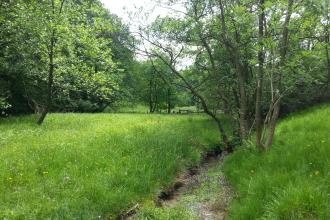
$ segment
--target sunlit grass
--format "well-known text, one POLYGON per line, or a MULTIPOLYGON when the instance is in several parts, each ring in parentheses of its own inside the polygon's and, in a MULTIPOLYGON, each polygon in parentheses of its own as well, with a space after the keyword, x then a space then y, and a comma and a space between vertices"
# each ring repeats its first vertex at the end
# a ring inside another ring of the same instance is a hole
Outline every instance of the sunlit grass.
POLYGON ((199 162, 201 158, 202 151, 218 144, 218 135, 215 125, 206 116, 177 116, 113 114, 50 114, 43 126, 38 127, 33 116, 12 118, 1 121, 0 130, 0 219, 113 219, 133 205, 154 199, 161 188, 169 186, 178 172, 199 162))
POLYGON ((225 173, 238 192, 238 196, 232 205, 231 210, 231 219, 238 219, 330 219, 330 106, 326 105, 292 115, 281 122, 278 128, 274 145, 268 152, 262 153, 253 148, 241 149, 228 158, 225 164, 225 173))

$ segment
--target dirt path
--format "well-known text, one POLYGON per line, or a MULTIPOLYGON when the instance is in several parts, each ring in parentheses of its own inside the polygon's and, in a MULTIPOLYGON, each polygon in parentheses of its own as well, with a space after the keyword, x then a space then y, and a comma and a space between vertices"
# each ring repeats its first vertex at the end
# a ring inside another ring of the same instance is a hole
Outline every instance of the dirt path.
POLYGON ((225 154, 220 156, 212 157, 208 158, 202 166, 184 174, 179 178, 177 180, 172 191, 162 194, 160 197, 159 205, 165 209, 168 208, 172 208, 181 207, 186 209, 193 213, 198 219, 207 220, 224 220, 228 215, 228 206, 232 196, 232 192, 221 170, 225 154))

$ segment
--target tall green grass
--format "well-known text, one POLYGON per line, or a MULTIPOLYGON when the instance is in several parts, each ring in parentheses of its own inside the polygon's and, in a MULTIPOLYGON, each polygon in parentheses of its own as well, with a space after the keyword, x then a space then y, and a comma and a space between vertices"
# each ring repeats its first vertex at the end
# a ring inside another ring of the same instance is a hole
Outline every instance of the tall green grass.
POLYGON ((184 169, 199 162, 201 158, 202 151, 211 146, 215 146, 218 141, 218 134, 215 125, 207 118, 203 116, 176 116, 113 114, 50 114, 43 126, 39 127, 35 124, 35 118, 31 116, 27 117, 16 117, 0 121, 0 219, 113 219, 133 205, 154 199, 160 189, 170 185, 177 174, 184 169))
POLYGON ((238 195, 231 207, 230 213, 231 219, 300 219, 330 219, 330 106, 326 105, 298 113, 292 115, 281 122, 277 130, 274 146, 267 152, 260 153, 252 147, 240 149, 226 160, 224 168, 225 174, 238 192, 238 195))

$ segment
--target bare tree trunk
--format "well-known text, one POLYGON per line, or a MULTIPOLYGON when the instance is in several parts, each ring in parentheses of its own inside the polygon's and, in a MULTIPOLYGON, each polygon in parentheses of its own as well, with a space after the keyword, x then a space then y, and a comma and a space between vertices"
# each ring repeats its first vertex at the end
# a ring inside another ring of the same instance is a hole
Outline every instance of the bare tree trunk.
POLYGON ((264 36, 264 22, 265 18, 264 5, 264 0, 259 0, 259 19, 258 17, 259 23, 259 46, 260 48, 258 52, 258 61, 259 65, 258 70, 256 87, 256 108, 255 112, 256 130, 256 143, 259 148, 263 148, 262 139, 262 115, 261 111, 262 89, 263 85, 264 67, 264 56, 263 41, 262 43, 264 36))

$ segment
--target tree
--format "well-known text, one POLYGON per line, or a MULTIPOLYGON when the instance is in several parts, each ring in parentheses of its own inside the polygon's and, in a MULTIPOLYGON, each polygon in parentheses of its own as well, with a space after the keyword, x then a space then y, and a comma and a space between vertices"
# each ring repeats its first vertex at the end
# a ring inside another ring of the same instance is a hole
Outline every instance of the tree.
POLYGON ((48 56, 49 60, 48 66, 49 64, 48 77, 47 99, 46 105, 37 123, 40 125, 42 124, 44 120, 52 105, 53 92, 54 76, 54 71, 55 67, 54 60, 56 54, 55 49, 56 51, 56 41, 58 41, 59 40, 57 34, 58 29, 57 25, 59 25, 60 24, 58 18, 61 18, 62 13, 65 1, 66 0, 61 0, 58 7, 56 7, 56 3, 55 0, 51 0, 51 17, 49 21, 50 31, 48 50, 48 56))
POLYGON ((117 101, 124 92, 123 85, 124 74, 127 69, 121 64, 132 59, 132 53, 122 39, 129 39, 130 37, 123 24, 106 10, 100 2, 96 0, 86 2, 49 0, 41 2, 37 1, 26 2, 22 1, 2 1, 0 21, 1 29, 0 52, 0 83, 4 85, 4 93, 8 103, 12 107, 7 111, 13 114, 22 113, 42 113, 39 121, 40 123, 49 111, 67 111, 98 112, 117 101), (123 53, 120 58, 115 58, 113 49, 118 56, 120 49, 123 53))
POLYGON ((175 31, 168 32, 175 29, 170 29, 172 24, 170 20, 169 24, 164 22, 166 21, 158 20, 153 25, 150 29, 144 30, 140 29, 139 35, 144 42, 148 43, 151 49, 147 49, 147 46, 144 46, 144 53, 151 59, 157 59, 163 62, 175 77, 180 80, 182 86, 189 90, 194 96, 198 98, 205 113, 211 117, 216 123, 218 127, 219 131, 220 137, 227 150, 231 151, 233 147, 227 135, 223 125, 222 119, 210 110, 205 98, 198 90, 199 86, 194 84, 184 76, 183 72, 177 69, 179 64, 179 59, 182 59, 185 55, 186 52, 184 46, 182 46, 178 49, 177 45, 170 44, 174 41, 180 45, 180 40, 177 36, 175 31), (157 38, 159 40, 161 35, 164 43, 157 42, 157 38), (169 36, 166 39, 164 35, 169 36), (166 32, 163 32, 165 28, 166 32))
MULTIPOLYGON (((162 60, 175 74, 195 96, 203 98, 208 108, 214 103, 239 124, 241 141, 245 141, 255 126, 256 130, 256 145, 263 149, 270 147, 273 141, 276 125, 280 114, 280 106, 284 106, 282 114, 303 106, 298 91, 313 94, 306 104, 315 102, 323 97, 317 90, 317 84, 326 83, 321 79, 327 76, 327 68, 321 70, 315 56, 320 56, 320 50, 316 48, 322 46, 314 39, 326 42, 325 38, 319 38, 320 30, 326 30, 319 24, 326 24, 327 17, 322 15, 317 8, 321 8, 320 2, 309 1, 303 2, 297 2, 293 0, 283 1, 252 0, 236 1, 219 0, 215 1, 190 0, 181 2, 167 1, 160 2, 160 6, 172 11, 182 16, 158 18, 144 33, 141 39, 147 42, 149 55, 162 60), (194 66, 188 65, 191 75, 183 75, 179 67, 182 59, 191 59, 194 66), (185 5, 181 11, 173 7, 177 4, 185 5), (294 103, 292 110, 287 108, 294 103), (309 47, 304 46, 308 40, 309 47), (190 84, 191 88, 186 84, 190 84)), ((324 53, 325 63, 327 64, 326 53, 324 53)), ((327 31, 322 32, 326 35, 327 31)))

